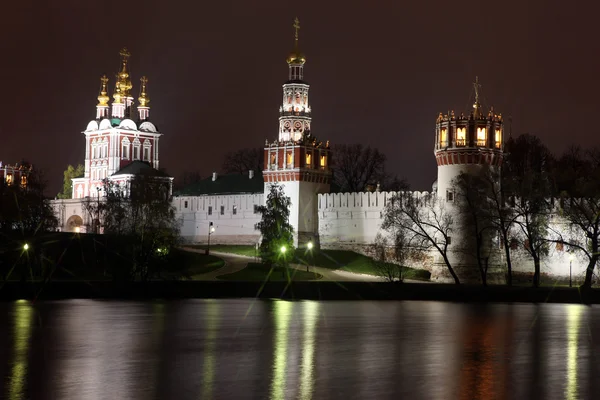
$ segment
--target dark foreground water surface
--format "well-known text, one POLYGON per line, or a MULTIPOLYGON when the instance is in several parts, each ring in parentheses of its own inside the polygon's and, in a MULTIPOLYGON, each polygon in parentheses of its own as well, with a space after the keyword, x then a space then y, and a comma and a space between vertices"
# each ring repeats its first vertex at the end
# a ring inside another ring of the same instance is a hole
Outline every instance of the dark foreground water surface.
POLYGON ((219 300, 196 300, 146 303, 132 302, 73 300, 32 304, 25 301, 0 304, 0 398, 11 399, 331 399, 600 399, 600 308, 575 305, 517 304, 474 305, 432 302, 351 302, 219 300))

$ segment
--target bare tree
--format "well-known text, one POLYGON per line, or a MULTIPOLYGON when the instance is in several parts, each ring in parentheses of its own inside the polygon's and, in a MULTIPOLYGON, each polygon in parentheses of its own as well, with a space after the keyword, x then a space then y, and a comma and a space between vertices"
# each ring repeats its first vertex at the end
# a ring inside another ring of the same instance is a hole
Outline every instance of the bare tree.
POLYGON ((588 260, 583 288, 587 289, 591 288, 594 271, 600 257, 600 148, 593 148, 584 153, 577 147, 571 147, 561 158, 558 162, 555 174, 557 181, 557 189, 561 192, 560 208, 563 216, 568 222, 570 233, 569 238, 557 230, 553 230, 558 237, 557 241, 581 252, 588 260))
POLYGON ((388 282, 403 282, 405 277, 405 272, 406 268, 404 264, 410 256, 410 249, 403 231, 394 231, 390 239, 380 233, 377 234, 371 248, 373 255, 373 266, 377 274, 388 282))
POLYGON ((357 192, 364 191, 368 184, 375 185, 378 183, 383 183, 385 176, 385 166, 386 156, 377 149, 369 147, 365 147, 361 144, 346 145, 341 144, 334 146, 332 153, 334 154, 333 175, 334 182, 339 186, 341 192, 357 192))
POLYGON ((532 258, 534 262, 534 269, 533 284, 536 288, 540 285, 541 267, 541 256, 548 254, 548 227, 550 208, 549 198, 552 193, 552 186, 548 170, 553 161, 552 155, 537 136, 525 134, 511 140, 506 143, 507 157, 503 170, 503 189, 514 200, 513 209, 515 213, 514 221, 521 234, 523 247, 532 258))
POLYGON ((391 199, 386 206, 382 228, 389 232, 403 232, 407 244, 417 252, 426 252, 434 249, 439 253, 456 284, 460 284, 459 279, 452 266, 448 257, 448 249, 454 222, 452 216, 435 194, 430 193, 419 196, 408 192, 400 192, 391 199))
POLYGON ((492 243, 491 236, 493 232, 491 201, 489 201, 487 183, 483 177, 464 173, 461 173, 454 182, 457 188, 457 197, 458 211, 462 218, 463 224, 462 228, 467 232, 466 236, 467 240, 463 243, 463 251, 467 253, 466 256, 471 257, 473 248, 475 251, 475 256, 483 286, 487 286, 487 276, 492 243))
POLYGON ((247 174, 249 170, 258 171, 262 171, 264 168, 264 150, 259 148, 245 148, 232 152, 226 153, 222 168, 225 173, 234 173, 247 174))

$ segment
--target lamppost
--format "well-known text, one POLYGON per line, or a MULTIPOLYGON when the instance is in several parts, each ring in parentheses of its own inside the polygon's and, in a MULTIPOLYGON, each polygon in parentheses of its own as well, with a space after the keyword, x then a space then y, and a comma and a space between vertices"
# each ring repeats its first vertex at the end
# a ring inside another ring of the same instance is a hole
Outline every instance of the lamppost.
MULTIPOLYGON (((310 241, 307 243, 307 247, 309 254, 310 260, 312 263, 312 253, 313 245, 312 241, 310 241)), ((309 263, 307 263, 307 272, 309 272, 309 263)))
POLYGON ((215 229, 213 222, 209 222, 208 240, 206 255, 209 255, 210 249, 210 242, 211 234, 214 233, 215 229))
POLYGON ((569 255, 569 287, 572 287, 572 261, 574 257, 572 253, 570 254, 569 255))

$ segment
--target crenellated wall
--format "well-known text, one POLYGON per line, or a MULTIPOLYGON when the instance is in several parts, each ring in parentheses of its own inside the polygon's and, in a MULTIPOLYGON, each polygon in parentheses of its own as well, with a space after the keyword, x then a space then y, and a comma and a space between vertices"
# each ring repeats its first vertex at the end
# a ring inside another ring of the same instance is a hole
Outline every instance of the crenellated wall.
POLYGON ((233 194, 227 195, 178 196, 173 198, 173 205, 181 222, 181 235, 186 242, 207 242, 208 238, 209 223, 213 222, 215 230, 211 237, 211 243, 220 244, 254 244, 258 242, 260 235, 254 228, 255 224, 260 221, 260 214, 256 214, 256 207, 263 205, 263 194, 233 194))

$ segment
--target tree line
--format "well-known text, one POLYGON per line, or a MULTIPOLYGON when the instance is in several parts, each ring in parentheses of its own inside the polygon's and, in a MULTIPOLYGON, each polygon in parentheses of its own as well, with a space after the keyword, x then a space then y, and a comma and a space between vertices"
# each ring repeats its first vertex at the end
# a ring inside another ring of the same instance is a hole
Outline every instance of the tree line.
POLYGON ((404 248, 404 251, 395 250, 390 257, 397 262, 404 263, 412 256, 432 252, 442 260, 449 274, 458 285, 460 280, 449 255, 451 251, 469 250, 483 285, 487 284, 490 261, 494 251, 501 250, 508 285, 513 285, 513 262, 511 249, 521 248, 533 262, 532 284, 536 287, 540 286, 542 260, 550 255, 551 245, 586 260, 587 264, 583 287, 590 289, 600 254, 600 147, 584 149, 578 146, 572 146, 560 156, 553 155, 537 136, 526 134, 508 140, 505 144, 504 161, 500 170, 485 168, 477 175, 460 174, 453 182, 454 194, 453 204, 443 200, 435 193, 421 195, 405 192, 398 193, 386 206, 382 228, 387 233, 386 244, 380 236, 374 247, 404 248), (452 243, 453 234, 458 236, 458 229, 465 243, 452 243), (562 230, 555 224, 557 220, 563 221, 562 230))

